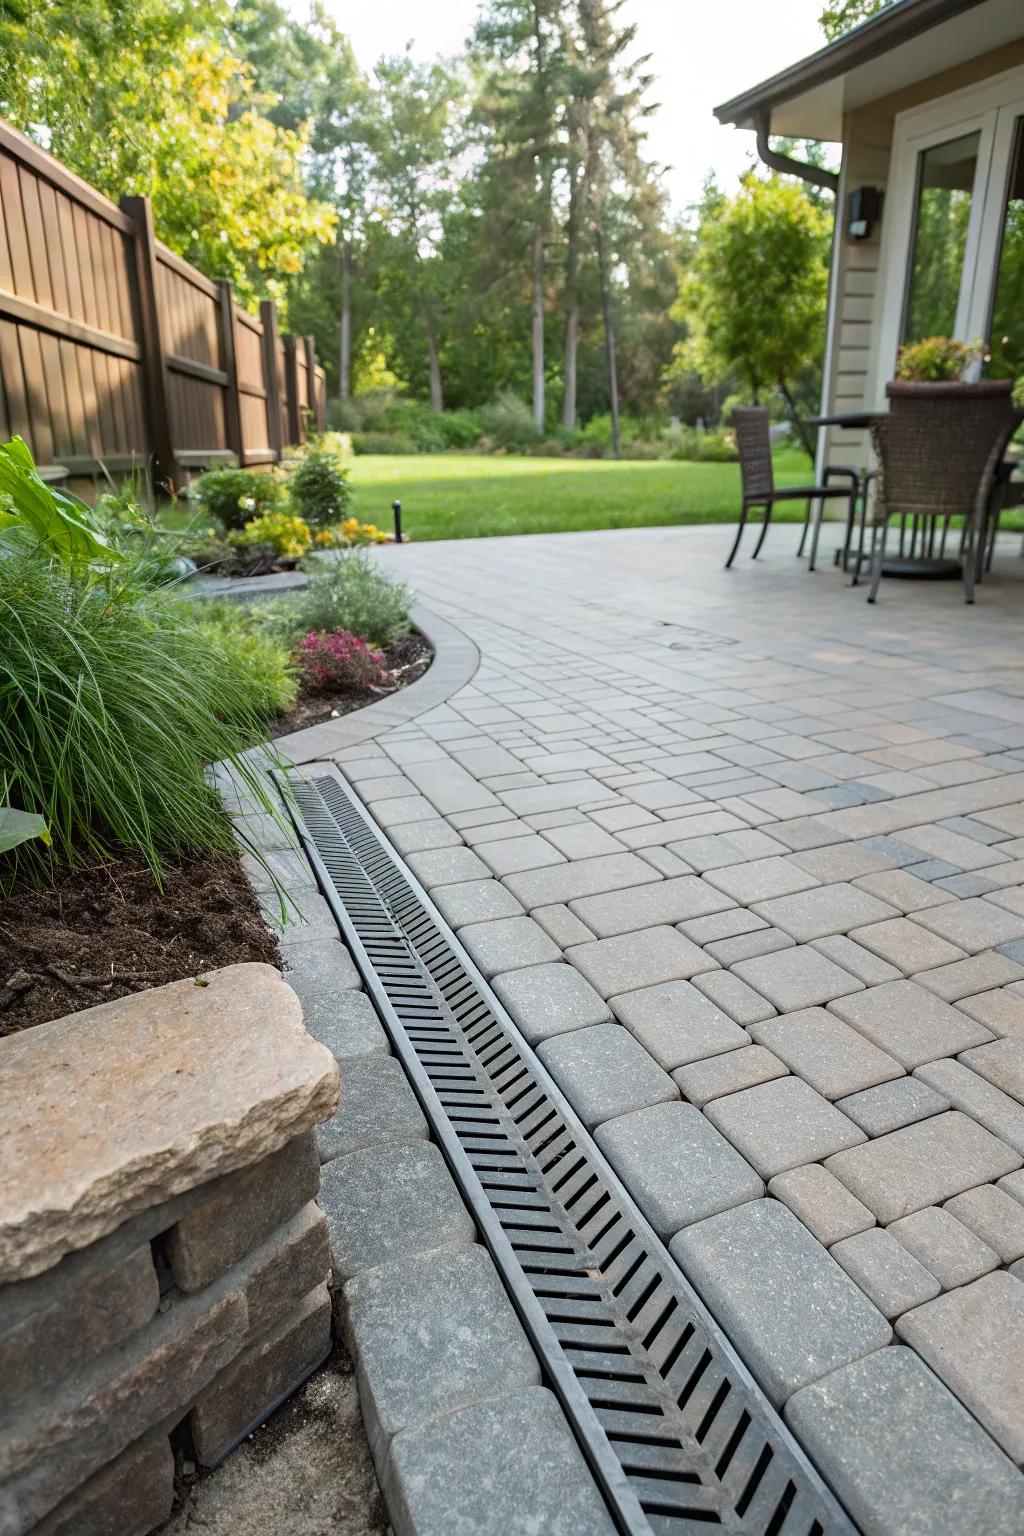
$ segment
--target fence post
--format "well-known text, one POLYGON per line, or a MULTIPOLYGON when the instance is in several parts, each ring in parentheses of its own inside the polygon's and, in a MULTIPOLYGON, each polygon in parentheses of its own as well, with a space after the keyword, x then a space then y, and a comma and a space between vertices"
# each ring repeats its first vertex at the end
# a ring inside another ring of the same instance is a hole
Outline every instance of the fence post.
POLYGON ((272 300, 263 300, 260 304, 260 316, 263 329, 263 369, 267 398, 268 441, 276 461, 280 460, 283 446, 282 435, 282 417, 280 383, 278 368, 278 333, 276 303, 272 300))
POLYGON ((320 421, 317 397, 317 386, 315 374, 316 364, 315 339, 312 335, 307 335, 303 338, 304 342, 307 371, 307 397, 309 414, 306 421, 307 428, 311 423, 316 431, 322 431, 325 424, 320 421))
POLYGON ((171 490, 179 485, 180 480, 174 447, 169 400, 168 377, 162 338, 156 280, 156 245, 151 206, 148 198, 143 196, 124 196, 119 207, 133 222, 134 273, 138 320, 143 357, 143 375, 151 448, 154 463, 153 476, 155 485, 171 490))
POLYGON ((236 355, 233 289, 230 280, 218 280, 218 289, 222 370, 228 375, 225 390, 225 425, 228 444, 240 467, 244 462, 244 448, 236 355))
POLYGON ((298 446, 302 440, 302 425, 298 395, 298 361, 296 339, 292 334, 286 334, 284 338, 285 350, 285 360, 288 400, 288 419, 287 424, 289 440, 298 446))

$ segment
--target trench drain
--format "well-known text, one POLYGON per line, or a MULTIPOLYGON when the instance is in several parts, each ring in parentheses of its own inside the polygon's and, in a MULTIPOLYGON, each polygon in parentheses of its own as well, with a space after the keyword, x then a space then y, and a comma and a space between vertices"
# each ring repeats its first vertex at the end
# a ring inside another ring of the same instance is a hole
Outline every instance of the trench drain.
POLYGON ((336 772, 320 769, 287 778, 296 824, 319 881, 491 1256, 620 1531, 668 1536, 710 1536, 711 1529, 751 1536, 855 1536, 855 1528, 772 1408, 428 897, 336 772))

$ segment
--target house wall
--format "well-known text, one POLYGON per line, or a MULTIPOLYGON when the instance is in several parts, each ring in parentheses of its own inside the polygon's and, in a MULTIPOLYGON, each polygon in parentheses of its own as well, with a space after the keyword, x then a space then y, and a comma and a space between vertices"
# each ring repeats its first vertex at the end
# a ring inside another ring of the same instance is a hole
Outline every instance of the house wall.
MULTIPOLYGON (((835 287, 833 331, 827 360, 825 400, 830 411, 855 411, 873 405, 874 354, 881 318, 881 239, 887 209, 866 240, 851 240, 845 233, 845 193, 860 186, 875 186, 884 192, 888 181, 896 115, 1024 63, 1024 36, 1017 42, 977 57, 849 113, 844 121, 843 200, 837 210, 838 253, 832 270, 835 287)), ((827 433, 823 463, 859 467, 871 460, 868 433, 831 430, 827 433)))

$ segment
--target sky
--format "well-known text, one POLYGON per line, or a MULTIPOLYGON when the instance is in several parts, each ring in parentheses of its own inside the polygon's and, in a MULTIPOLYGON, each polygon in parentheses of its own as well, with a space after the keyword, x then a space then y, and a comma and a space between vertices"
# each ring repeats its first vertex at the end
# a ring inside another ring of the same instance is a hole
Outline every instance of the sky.
MULTIPOLYGON (((730 190, 736 178, 755 157, 753 134, 718 125, 712 114, 715 106, 819 48, 825 42, 817 22, 825 0, 625 0, 620 17, 637 25, 637 52, 653 54, 650 69, 659 78, 650 95, 661 105, 649 125, 648 147, 651 158, 670 167, 664 182, 677 212, 698 199, 707 171, 713 170, 722 189, 730 190)), ((422 59, 459 52, 478 12, 475 0, 326 0, 340 27, 351 37, 359 65, 368 70, 382 53, 399 53, 411 41, 415 57, 422 59)))

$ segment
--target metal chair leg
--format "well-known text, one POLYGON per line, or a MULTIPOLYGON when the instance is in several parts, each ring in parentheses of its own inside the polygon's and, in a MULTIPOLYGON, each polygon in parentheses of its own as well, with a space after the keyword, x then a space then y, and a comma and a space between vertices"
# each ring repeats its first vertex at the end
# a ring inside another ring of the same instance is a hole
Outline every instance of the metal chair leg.
POLYGON ((816 564, 818 545, 823 514, 823 501, 819 498, 814 505, 811 544, 808 563, 808 572, 816 571, 816 564))
POLYGON ((803 555, 811 519, 811 502, 809 498, 806 504, 805 518, 803 523, 799 545, 796 554, 797 558, 801 558, 803 555))
POLYGON ((739 549, 743 533, 747 520, 749 510, 748 505, 744 502, 741 512, 739 524, 734 542, 725 564, 725 569, 731 568, 735 557, 739 549))
POLYGON ((975 583, 977 571, 979 548, 984 546, 977 541, 973 518, 966 529, 964 557, 962 564, 962 574, 966 604, 973 604, 975 600, 975 583))
POLYGON ((751 558, 755 560, 757 559, 764 542, 770 522, 773 506, 773 500, 768 500, 765 504, 763 523, 759 537, 751 558))
POLYGON ((875 603, 882 573, 888 527, 888 517, 883 514, 880 529, 876 529, 873 554, 872 582, 867 601, 871 604, 875 603))

